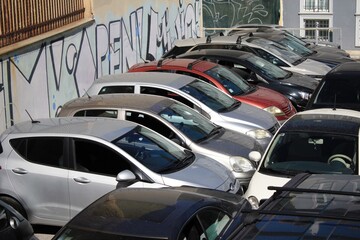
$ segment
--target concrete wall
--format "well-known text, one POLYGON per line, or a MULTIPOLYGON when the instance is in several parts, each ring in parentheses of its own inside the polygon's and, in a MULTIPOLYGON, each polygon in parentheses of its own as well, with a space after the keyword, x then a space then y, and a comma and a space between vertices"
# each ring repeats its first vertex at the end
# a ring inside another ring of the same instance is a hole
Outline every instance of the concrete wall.
POLYGON ((87 89, 96 78, 104 75, 124 72, 135 63, 147 59, 155 59, 160 57, 165 51, 171 47, 174 40, 180 38, 196 37, 200 35, 200 24, 201 5, 199 0, 159 0, 155 1, 137 0, 93 0, 92 7, 95 22, 89 26, 84 26, 72 30, 32 44, 24 48, 0 56, 0 83, 3 87, 0 91, 0 131, 15 123, 29 119, 26 111, 35 119, 53 117, 60 106, 69 100, 83 95, 87 89))

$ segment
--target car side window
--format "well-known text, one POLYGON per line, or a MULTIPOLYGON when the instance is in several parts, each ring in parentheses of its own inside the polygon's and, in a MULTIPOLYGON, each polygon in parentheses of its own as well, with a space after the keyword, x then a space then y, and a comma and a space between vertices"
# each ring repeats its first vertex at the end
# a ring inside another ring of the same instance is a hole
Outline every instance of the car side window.
POLYGON ((29 138, 25 138, 13 139, 9 142, 16 152, 26 160, 33 163, 39 164, 56 167, 67 167, 67 162, 63 152, 64 150, 64 138, 58 137, 33 137, 29 138))
POLYGON ((227 214, 218 209, 212 208, 208 208, 199 211, 185 226, 182 230, 180 235, 180 239, 184 240, 193 239, 203 239, 214 240, 218 238, 218 237, 227 226, 231 219, 227 214))
POLYGON ((282 67, 287 67, 287 64, 286 64, 281 60, 273 55, 261 49, 254 48, 254 49, 258 54, 260 56, 266 60, 277 66, 282 67))
POLYGON ((175 133, 167 126, 163 123, 157 119, 151 116, 146 114, 133 111, 126 111, 125 116, 126 120, 135 122, 145 126, 155 131, 168 138, 177 138, 175 133))
POLYGON ((99 91, 99 95, 103 94, 120 93, 134 93, 135 87, 133 86, 105 86, 99 91))
POLYGON ((80 117, 84 116, 95 117, 100 117, 113 118, 117 118, 118 116, 118 112, 117 110, 101 109, 89 109, 87 110, 82 110, 75 113, 74 116, 78 116, 80 117))
POLYGON ((124 170, 131 170, 131 166, 127 159, 118 153, 111 149, 98 143, 92 141, 81 139, 73 139, 74 154, 75 160, 74 162, 75 166, 75 170, 93 173, 96 174, 101 174, 111 176, 116 176, 120 172, 124 170))
POLYGON ((140 93, 143 94, 147 94, 158 95, 171 98, 179 101, 192 108, 194 108, 194 104, 190 101, 174 92, 167 90, 158 88, 142 86, 140 88, 140 93))

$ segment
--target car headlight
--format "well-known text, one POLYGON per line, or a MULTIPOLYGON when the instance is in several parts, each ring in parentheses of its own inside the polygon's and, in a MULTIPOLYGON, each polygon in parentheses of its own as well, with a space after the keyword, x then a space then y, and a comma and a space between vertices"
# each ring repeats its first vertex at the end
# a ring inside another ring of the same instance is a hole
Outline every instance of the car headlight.
POLYGON ((230 157, 230 165, 233 170, 233 171, 238 172, 247 172, 255 170, 255 168, 251 162, 247 159, 242 157, 236 156, 238 157, 230 157))
POLYGON ((311 94, 309 93, 303 92, 299 92, 299 96, 300 95, 302 99, 307 100, 309 100, 311 96, 311 94))
POLYGON ((272 106, 262 109, 274 115, 275 116, 284 116, 285 114, 282 110, 275 106, 272 106))
POLYGON ((248 196, 248 201, 250 204, 253 210, 254 209, 258 209, 259 207, 259 203, 258 199, 254 196, 250 196, 249 198, 248 196))
POLYGON ((256 139, 272 138, 270 137, 272 137, 271 133, 264 129, 254 129, 256 130, 251 130, 245 133, 248 135, 256 139))

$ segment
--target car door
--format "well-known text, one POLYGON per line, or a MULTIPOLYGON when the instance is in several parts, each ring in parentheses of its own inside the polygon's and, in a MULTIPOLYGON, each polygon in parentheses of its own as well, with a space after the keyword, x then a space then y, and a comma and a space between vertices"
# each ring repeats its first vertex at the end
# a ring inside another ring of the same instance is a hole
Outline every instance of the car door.
POLYGON ((7 166, 8 174, 14 189, 22 204, 27 205, 23 207, 30 209, 32 218, 51 219, 56 219, 57 223, 63 224, 69 220, 69 200, 68 177, 69 172, 67 158, 64 151, 66 144, 66 139, 62 137, 29 137, 9 140, 14 149, 9 156, 7 166))
POLYGON ((73 170, 69 170, 69 182, 70 204, 70 214, 72 218, 74 216, 80 211, 94 201, 106 193, 120 187, 127 187, 135 183, 133 181, 118 183, 116 179, 117 174, 123 170, 134 170, 134 166, 119 153, 102 144, 92 140, 73 138, 71 141, 71 149, 73 161, 73 170))

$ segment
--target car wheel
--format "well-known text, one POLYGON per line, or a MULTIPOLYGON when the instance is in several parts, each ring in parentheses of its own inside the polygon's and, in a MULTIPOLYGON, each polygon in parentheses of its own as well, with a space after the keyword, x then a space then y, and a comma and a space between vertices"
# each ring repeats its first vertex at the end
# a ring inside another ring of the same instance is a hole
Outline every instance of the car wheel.
POLYGON ((25 210, 20 203, 16 200, 10 197, 6 196, 0 196, 0 200, 1 200, 6 203, 8 204, 21 214, 23 217, 27 219, 27 215, 25 210))

